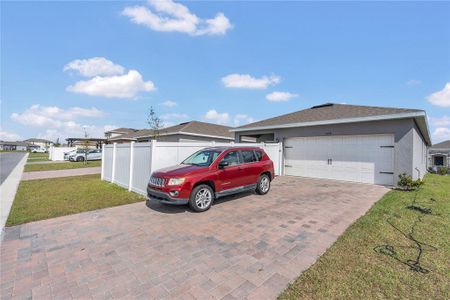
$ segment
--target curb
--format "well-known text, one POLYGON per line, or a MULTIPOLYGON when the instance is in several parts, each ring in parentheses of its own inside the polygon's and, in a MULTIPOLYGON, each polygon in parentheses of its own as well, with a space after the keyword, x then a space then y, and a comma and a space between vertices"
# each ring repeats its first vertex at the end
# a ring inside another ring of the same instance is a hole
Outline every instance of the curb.
POLYGON ((0 216, 0 229, 1 241, 3 238, 3 234, 6 222, 18 188, 21 179, 25 164, 27 160, 29 154, 27 153, 19 162, 9 175, 0 186, 0 205, 1 209, 0 216))

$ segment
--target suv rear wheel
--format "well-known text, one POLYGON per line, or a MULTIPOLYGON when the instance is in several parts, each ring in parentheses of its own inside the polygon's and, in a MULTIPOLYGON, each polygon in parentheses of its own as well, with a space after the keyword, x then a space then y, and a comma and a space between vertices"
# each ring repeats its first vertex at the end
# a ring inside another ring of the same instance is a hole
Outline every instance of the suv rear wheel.
POLYGON ((262 174, 259 179, 257 184, 256 191, 258 194, 262 195, 267 194, 270 189, 270 177, 266 174, 262 174))
POLYGON ((214 199, 214 192, 210 186, 209 185, 201 184, 193 189, 190 196, 189 204, 192 209, 197 212, 202 212, 208 210, 211 206, 214 199))

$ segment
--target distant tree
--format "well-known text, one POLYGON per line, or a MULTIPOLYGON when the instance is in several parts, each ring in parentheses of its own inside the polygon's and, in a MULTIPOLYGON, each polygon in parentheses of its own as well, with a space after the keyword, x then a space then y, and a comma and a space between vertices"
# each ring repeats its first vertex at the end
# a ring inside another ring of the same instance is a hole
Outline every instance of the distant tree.
POLYGON ((156 139, 159 135, 160 130, 162 129, 164 125, 162 120, 161 119, 157 114, 151 105, 147 118, 147 122, 149 126, 149 127, 152 131, 152 139, 156 139))
POLYGON ((57 138, 56 142, 54 143, 54 147, 60 147, 61 146, 60 139, 61 138, 57 138))
POLYGON ((85 158, 84 160, 84 164, 87 164, 87 155, 89 148, 90 144, 88 139, 89 137, 86 127, 83 127, 84 133, 84 139, 82 144, 83 146, 84 154, 85 158))

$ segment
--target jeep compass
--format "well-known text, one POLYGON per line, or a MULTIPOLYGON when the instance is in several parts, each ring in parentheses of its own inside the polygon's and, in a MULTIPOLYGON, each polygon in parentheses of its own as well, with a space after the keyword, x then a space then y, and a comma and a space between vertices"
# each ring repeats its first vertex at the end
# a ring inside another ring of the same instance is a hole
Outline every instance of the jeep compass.
POLYGON ((255 147, 211 147, 196 152, 187 158, 179 165, 158 170, 151 174, 147 189, 148 200, 155 200, 165 204, 188 204, 194 211, 201 212, 208 210, 211 206, 214 200, 220 197, 240 192, 253 190, 260 195, 266 194, 269 190, 271 181, 274 177, 274 170, 273 163, 268 156, 261 148, 255 147))

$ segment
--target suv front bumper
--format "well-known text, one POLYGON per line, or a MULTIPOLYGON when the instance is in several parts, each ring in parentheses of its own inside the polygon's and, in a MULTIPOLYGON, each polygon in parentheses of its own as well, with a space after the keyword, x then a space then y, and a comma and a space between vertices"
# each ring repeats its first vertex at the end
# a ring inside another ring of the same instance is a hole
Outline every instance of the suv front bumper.
POLYGON ((156 190, 149 187, 147 187, 147 199, 150 200, 155 200, 165 204, 182 205, 188 204, 189 200, 190 199, 180 198, 176 198, 165 192, 156 190))

